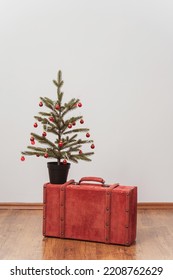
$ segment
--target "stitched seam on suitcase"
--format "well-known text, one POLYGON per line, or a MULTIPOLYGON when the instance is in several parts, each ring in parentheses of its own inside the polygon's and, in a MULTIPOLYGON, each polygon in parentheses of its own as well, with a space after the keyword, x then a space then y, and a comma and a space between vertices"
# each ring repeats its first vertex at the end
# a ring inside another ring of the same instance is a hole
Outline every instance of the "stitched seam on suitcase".
POLYGON ((60 235, 59 233, 60 238, 64 238, 65 236, 65 193, 66 189, 63 185, 60 189, 60 235))
POLYGON ((129 216, 130 202, 130 192, 126 194, 126 210, 125 208, 126 214, 126 219, 125 223, 126 233, 125 237, 126 235, 126 239, 125 241, 127 246, 130 242, 129 237, 129 230, 130 232, 129 223, 129 216))
POLYGON ((43 234, 45 237, 46 233, 46 188, 47 184, 45 184, 43 188, 43 234))
POLYGON ((105 242, 108 243, 109 243, 110 235, 110 210, 111 194, 111 190, 106 190, 106 202, 105 217, 105 242))
POLYGON ((106 188, 106 201, 105 218, 105 243, 110 243, 110 230, 111 214, 111 198, 112 190, 118 186, 118 184, 113 184, 115 185, 111 185, 107 190, 106 188))

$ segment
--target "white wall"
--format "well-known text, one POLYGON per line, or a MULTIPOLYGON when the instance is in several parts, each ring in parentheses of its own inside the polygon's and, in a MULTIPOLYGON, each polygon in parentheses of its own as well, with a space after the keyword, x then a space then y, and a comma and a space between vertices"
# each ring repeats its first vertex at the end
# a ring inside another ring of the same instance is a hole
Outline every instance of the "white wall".
POLYGON ((24 164, 20 160, 20 151, 25 149, 29 142, 30 133, 33 129, 34 116, 39 110, 38 104, 40 96, 56 97, 56 89, 52 82, 60 68, 63 72, 65 99, 68 100, 72 97, 80 98, 84 106, 79 111, 84 115, 86 126, 91 129, 91 133, 96 145, 95 154, 91 163, 72 164, 69 177, 77 180, 83 176, 90 175, 104 177, 107 182, 119 182, 126 185, 137 185, 139 189, 139 201, 148 202, 173 202, 173 196, 173 68, 173 4, 172 0, 77 0, 0 0, 0 87, 1 107, 0 111, 1 131, 0 135, 1 158, 0 171, 1 175, 0 202, 42 202, 42 184, 48 180, 46 159, 28 157, 24 164))

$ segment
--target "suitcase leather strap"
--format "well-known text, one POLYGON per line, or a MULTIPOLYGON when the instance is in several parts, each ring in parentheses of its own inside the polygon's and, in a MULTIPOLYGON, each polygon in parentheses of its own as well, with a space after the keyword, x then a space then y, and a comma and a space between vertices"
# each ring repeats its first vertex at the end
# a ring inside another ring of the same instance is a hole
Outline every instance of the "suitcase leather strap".
POLYGON ((64 184, 60 187, 60 238, 64 238, 65 236, 65 202, 66 186, 67 186, 71 184, 74 184, 75 181, 73 179, 69 181, 64 184))
POLYGON ((43 230, 43 236, 45 236, 46 232, 46 188, 47 184, 48 183, 44 184, 43 189, 43 227, 42 232, 43 230))
POLYGON ((113 189, 119 186, 119 184, 112 184, 114 185, 110 185, 107 189, 106 187, 106 201, 105 218, 105 243, 110 243, 110 229, 111 207, 111 194, 113 189))

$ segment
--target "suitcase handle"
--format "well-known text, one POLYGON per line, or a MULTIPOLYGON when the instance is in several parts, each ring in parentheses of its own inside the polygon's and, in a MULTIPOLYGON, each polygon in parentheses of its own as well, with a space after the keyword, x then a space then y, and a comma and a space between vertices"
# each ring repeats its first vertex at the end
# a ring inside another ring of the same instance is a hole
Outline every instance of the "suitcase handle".
POLYGON ((92 181, 100 183, 104 185, 105 184, 105 180, 99 177, 83 177, 79 180, 79 184, 84 181, 92 181))
POLYGON ((63 187, 66 187, 67 185, 74 184, 75 183, 74 179, 72 179, 68 181, 63 184, 63 187))

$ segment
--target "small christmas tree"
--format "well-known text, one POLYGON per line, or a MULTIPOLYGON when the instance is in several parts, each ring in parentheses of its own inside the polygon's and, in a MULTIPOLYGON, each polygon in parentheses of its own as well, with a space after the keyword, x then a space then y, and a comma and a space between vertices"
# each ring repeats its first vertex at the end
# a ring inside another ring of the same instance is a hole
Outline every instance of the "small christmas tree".
MULTIPOLYGON (((79 99, 72 98, 68 103, 63 103, 63 92, 60 90, 63 85, 62 74, 60 70, 57 76, 57 80, 52 80, 57 88, 57 100, 54 101, 49 98, 45 97, 40 97, 39 107, 45 106, 49 110, 46 112, 39 112, 38 115, 33 117, 37 120, 34 124, 34 129, 42 125, 42 130, 41 135, 32 132, 30 137, 31 145, 26 148, 29 150, 21 152, 23 155, 34 156, 41 156, 45 158, 53 158, 57 159, 57 164, 67 164, 67 160, 76 163, 80 160, 91 161, 90 156, 94 154, 94 152, 86 152, 82 150, 82 145, 91 143, 90 148, 93 149, 95 148, 93 141, 94 140, 86 139, 90 137, 89 128, 75 127, 79 122, 80 126, 84 123, 83 116, 74 116, 67 118, 67 114, 82 106, 82 104, 79 99), (52 134, 55 138, 54 142, 48 138, 48 134, 52 134), (85 133, 86 138, 82 139, 79 136, 80 133, 85 133), (36 141, 42 145, 42 147, 36 145, 35 147, 36 141)), ((24 161, 25 157, 21 155, 21 160, 24 161)))

